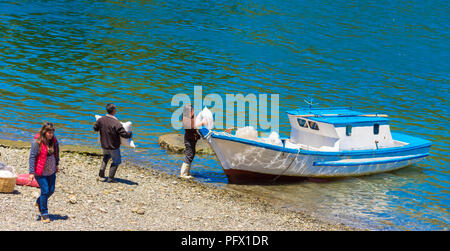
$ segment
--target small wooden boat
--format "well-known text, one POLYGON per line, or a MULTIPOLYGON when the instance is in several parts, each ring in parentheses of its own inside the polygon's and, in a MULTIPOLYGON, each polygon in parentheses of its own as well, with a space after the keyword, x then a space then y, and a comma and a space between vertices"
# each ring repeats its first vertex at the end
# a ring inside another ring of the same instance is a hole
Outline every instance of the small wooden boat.
POLYGON ((355 111, 350 108, 305 108, 287 112, 291 127, 290 138, 281 139, 280 144, 269 144, 259 138, 252 140, 237 137, 229 133, 213 131, 203 128, 198 130, 211 146, 231 184, 251 181, 304 179, 305 177, 320 178, 326 178, 367 175, 395 170, 415 163, 422 160, 429 155, 431 142, 420 138, 398 133, 391 133, 388 116, 383 114, 369 114, 355 111))

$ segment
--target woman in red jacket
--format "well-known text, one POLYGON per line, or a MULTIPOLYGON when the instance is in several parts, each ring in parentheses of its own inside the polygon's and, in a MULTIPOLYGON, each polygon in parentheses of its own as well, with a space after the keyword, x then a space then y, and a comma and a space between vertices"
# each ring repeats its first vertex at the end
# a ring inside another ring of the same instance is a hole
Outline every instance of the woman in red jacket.
POLYGON ((39 132, 35 137, 35 141, 32 145, 30 153, 29 164, 30 181, 36 178, 41 190, 40 197, 37 199, 36 204, 41 214, 41 221, 48 224, 50 221, 48 214, 48 208, 47 203, 49 198, 54 192, 55 188, 56 172, 58 172, 59 166, 59 146, 55 136, 54 135, 55 130, 53 124, 47 122, 42 127, 39 132))

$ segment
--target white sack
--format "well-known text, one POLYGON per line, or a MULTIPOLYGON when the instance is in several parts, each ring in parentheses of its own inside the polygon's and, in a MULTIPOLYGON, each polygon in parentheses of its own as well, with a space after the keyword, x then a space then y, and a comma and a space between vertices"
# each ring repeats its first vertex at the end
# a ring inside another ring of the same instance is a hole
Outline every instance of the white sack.
POLYGON ((268 138, 261 138, 260 141, 261 142, 274 145, 282 146, 283 144, 278 133, 276 131, 272 131, 268 138))
POLYGON ((0 178, 12 178, 17 177, 14 174, 9 171, 5 170, 0 170, 0 178))
MULTIPOLYGON (((131 147, 135 148, 136 147, 134 142, 132 139, 132 138, 127 139, 122 137, 120 137, 121 143, 122 146, 131 147)), ((119 121, 122 125, 127 133, 133 132, 132 131, 132 122, 129 121, 124 123, 119 121)), ((102 117, 103 116, 97 115, 95 115, 96 121, 102 117)), ((99 133, 98 139, 98 143, 100 143, 100 135, 99 133)))
POLYGON ((198 114, 195 120, 195 124, 199 124, 202 122, 206 121, 205 129, 206 128, 210 130, 214 127, 214 121, 212 112, 205 106, 203 110, 198 114))
POLYGON ((253 126, 246 126, 248 127, 238 128, 235 135, 237 137, 246 139, 251 140, 257 140, 258 136, 258 132, 256 130, 253 126))
POLYGON ((17 177, 17 176, 14 171, 14 168, 5 166, 4 164, 0 163, 0 178, 13 178, 17 177))
POLYGON ((251 126, 246 126, 248 127, 238 128, 235 135, 237 137, 260 142, 273 145, 282 146, 283 146, 283 144, 278 133, 276 131, 272 131, 270 135, 266 138, 258 138, 258 131, 251 126))

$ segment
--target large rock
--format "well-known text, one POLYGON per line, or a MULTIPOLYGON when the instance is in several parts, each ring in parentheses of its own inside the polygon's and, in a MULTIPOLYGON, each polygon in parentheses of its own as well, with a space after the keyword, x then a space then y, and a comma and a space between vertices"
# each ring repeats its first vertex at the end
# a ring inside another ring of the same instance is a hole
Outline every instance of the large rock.
MULTIPOLYGON (((172 153, 184 153, 185 151, 184 139, 184 135, 180 134, 166 134, 159 137, 158 142, 161 147, 172 153)), ((214 154, 213 150, 211 148, 207 142, 202 139, 197 142, 196 149, 196 153, 201 154, 214 154)))

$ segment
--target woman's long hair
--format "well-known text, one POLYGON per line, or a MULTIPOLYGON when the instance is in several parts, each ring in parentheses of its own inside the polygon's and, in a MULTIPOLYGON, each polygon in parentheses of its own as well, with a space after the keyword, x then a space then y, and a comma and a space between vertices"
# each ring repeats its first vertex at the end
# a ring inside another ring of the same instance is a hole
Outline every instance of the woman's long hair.
MULTIPOLYGON (((40 146, 42 142, 43 143, 47 146, 48 152, 47 150, 47 155, 51 155, 54 154, 55 148, 55 147, 53 139, 49 140, 48 141, 45 135, 47 132, 52 131, 54 132, 55 130, 53 123, 47 122, 45 123, 44 123, 41 129, 40 128, 38 139, 37 137, 36 141, 40 146)), ((39 147, 39 154, 41 150, 39 147)))

